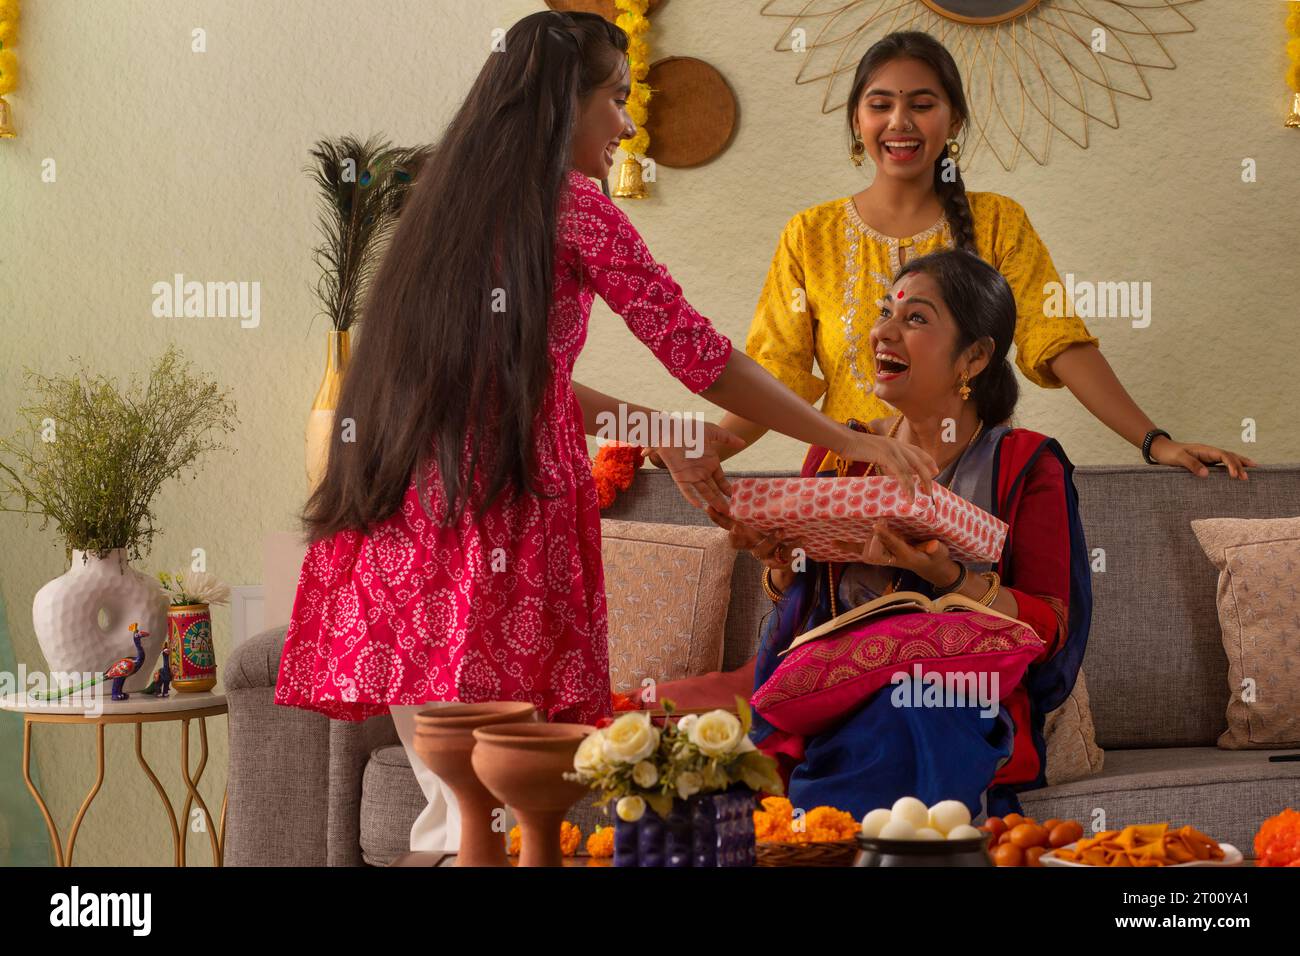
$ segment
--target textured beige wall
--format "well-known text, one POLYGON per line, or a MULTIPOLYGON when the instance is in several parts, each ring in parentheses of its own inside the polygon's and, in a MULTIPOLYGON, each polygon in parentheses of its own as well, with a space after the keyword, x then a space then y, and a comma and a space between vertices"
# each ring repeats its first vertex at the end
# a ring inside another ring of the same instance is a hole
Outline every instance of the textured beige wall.
MULTIPOLYGON (((315 195, 302 166, 318 137, 378 131, 406 144, 434 140, 486 55, 490 31, 542 6, 534 0, 199 2, 195 0, 47 0, 25 5, 24 88, 12 98, 23 134, 0 144, 0 429, 16 428, 23 365, 53 372, 81 354, 107 373, 143 372, 169 339, 236 394, 241 421, 232 452, 208 460, 197 481, 165 487, 156 504, 160 536, 144 570, 183 566, 193 546, 207 549, 209 568, 235 584, 259 582, 263 533, 287 527, 305 492, 301 433, 322 366, 324 324, 311 321, 315 195), (150 286, 178 272, 191 279, 262 282, 261 325, 245 330, 233 319, 154 319, 150 286), (190 33, 207 30, 208 53, 190 52, 190 33), (40 181, 45 159, 57 162, 57 183, 40 181)), ((1166 41, 1178 70, 1151 72, 1152 102, 1120 101, 1121 129, 1094 126, 1089 150, 1056 143, 1049 167, 1022 164, 1009 175, 984 157, 968 177, 969 188, 1009 193, 1026 207, 1063 275, 1154 283, 1154 318, 1145 331, 1111 319, 1091 323, 1121 378, 1152 417, 1175 434, 1240 449, 1241 419, 1255 418, 1260 441, 1247 452, 1269 462, 1300 460, 1296 242, 1300 235, 1300 133, 1282 129, 1283 5, 1267 0, 1208 0, 1186 8, 1198 31, 1166 41), (1259 182, 1240 182, 1242 157, 1258 161, 1259 182)), ((695 306, 741 344, 780 228, 800 208, 859 189, 867 181, 847 160, 840 117, 820 114, 821 87, 794 85, 797 60, 771 49, 781 25, 742 0, 670 0, 654 22, 655 55, 695 55, 718 66, 738 94, 741 122, 729 152, 700 170, 662 170, 652 199, 626 207, 658 257, 669 266, 695 306)), ((133 759, 130 731, 110 727, 109 774, 78 838, 78 863, 170 863, 163 810, 133 759)), ((678 386, 609 311, 598 305, 576 377, 593 387, 648 405, 718 414, 678 386)), ((36 589, 63 570, 61 544, 13 515, 1 515, 0 578, 20 661, 42 665, 27 612, 36 589)), ((1019 422, 1059 437, 1076 463, 1132 462, 1137 453, 1096 424, 1067 393, 1027 388, 1019 422)), ((65 831, 94 775, 92 735, 82 729, 40 728, 36 752, 52 810, 65 831)), ((146 754, 179 806, 178 729, 163 725, 147 732, 146 754)), ((771 436, 734 460, 735 467, 793 467, 801 456, 797 443, 771 436)), ((224 719, 216 719, 206 793, 216 809, 227 757, 224 719)), ((216 610, 218 661, 229 652, 228 612, 216 610)), ((205 841, 191 834, 190 853, 205 860, 205 841)))

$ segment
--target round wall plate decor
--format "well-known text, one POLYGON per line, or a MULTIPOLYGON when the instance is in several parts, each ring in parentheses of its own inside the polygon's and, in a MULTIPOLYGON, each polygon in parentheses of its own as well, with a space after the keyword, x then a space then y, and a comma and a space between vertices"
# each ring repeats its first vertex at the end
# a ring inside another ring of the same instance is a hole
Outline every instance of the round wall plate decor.
POLYGON ((649 105, 649 118, 646 124, 650 140, 648 155, 658 164, 672 168, 686 168, 706 163, 723 152, 731 140, 736 126, 738 107, 734 94, 721 73, 704 61, 689 57, 669 57, 652 63, 646 82, 653 92, 649 105))

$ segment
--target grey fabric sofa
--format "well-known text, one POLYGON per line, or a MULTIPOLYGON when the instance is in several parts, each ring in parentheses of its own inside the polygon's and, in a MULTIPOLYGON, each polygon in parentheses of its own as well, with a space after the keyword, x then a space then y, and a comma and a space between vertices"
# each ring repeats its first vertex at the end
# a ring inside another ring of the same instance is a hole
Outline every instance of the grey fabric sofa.
MULTIPOLYGON (((1224 751, 1214 745, 1225 724, 1227 669, 1215 607, 1216 573, 1197 544, 1188 522, 1201 517, 1283 517, 1300 515, 1300 465, 1255 468, 1248 483, 1232 481, 1217 469, 1205 480, 1172 469, 1151 467, 1094 467, 1075 470, 1088 546, 1105 566, 1093 573, 1094 610, 1085 666, 1098 742, 1106 751, 1103 771, 1094 776, 1024 794, 1021 800, 1028 815, 1089 820, 1103 810, 1108 826, 1165 820, 1194 825, 1251 855, 1251 839, 1260 821, 1288 806, 1300 806, 1300 763, 1268 763, 1268 751, 1224 751)), ((350 724, 272 703, 284 627, 263 632, 238 647, 224 667, 230 730, 228 801, 226 865, 385 865, 407 848, 409 829, 425 802, 388 716, 350 724)), ((771 605, 759 587, 759 565, 743 552, 737 556, 726 630, 724 670, 742 666, 756 649, 761 619, 771 605)), ((706 524, 708 518, 685 503, 665 472, 646 468, 605 516, 647 522, 706 524)), ((590 833, 596 813, 586 802, 570 818, 590 833)))

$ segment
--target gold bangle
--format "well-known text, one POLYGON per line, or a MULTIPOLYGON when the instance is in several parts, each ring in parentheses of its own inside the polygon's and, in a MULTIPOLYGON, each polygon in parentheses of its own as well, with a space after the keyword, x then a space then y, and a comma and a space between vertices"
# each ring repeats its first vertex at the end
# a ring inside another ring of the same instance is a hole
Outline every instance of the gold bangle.
POLYGON ((765 567, 762 576, 762 586, 765 593, 774 603, 778 603, 782 597, 782 592, 777 590, 771 581, 771 567, 765 567))
POLYGON ((977 600, 979 604, 991 607, 1000 589, 1000 577, 996 571, 990 571, 981 575, 988 583, 988 588, 983 596, 977 600))

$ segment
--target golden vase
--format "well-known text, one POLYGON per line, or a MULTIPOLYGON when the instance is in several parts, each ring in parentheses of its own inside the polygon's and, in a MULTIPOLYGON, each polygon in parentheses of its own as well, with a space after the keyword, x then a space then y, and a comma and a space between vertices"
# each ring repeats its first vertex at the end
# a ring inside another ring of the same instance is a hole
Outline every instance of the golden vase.
POLYGON ((350 332, 331 330, 328 334, 326 367, 309 415, 306 429, 305 460, 309 495, 324 475, 334 424, 334 419, 343 379, 350 356, 350 332))

